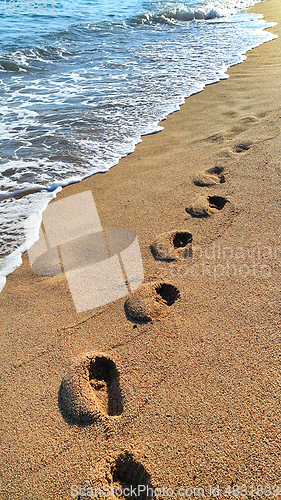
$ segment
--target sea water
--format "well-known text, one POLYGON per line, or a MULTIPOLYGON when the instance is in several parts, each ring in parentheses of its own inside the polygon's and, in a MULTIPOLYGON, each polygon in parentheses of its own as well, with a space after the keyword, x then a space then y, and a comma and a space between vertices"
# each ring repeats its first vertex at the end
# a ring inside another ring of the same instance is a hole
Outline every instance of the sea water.
POLYGON ((226 68, 242 61, 246 51, 273 38, 271 33, 263 31, 268 26, 258 15, 245 13, 245 9, 253 5, 256 0, 189 0, 179 1, 103 0, 0 0, 0 133, 1 147, 0 172, 0 291, 4 285, 6 276, 21 264, 21 253, 27 249, 37 240, 42 211, 63 186, 98 172, 104 172, 118 163, 119 159, 133 151, 143 135, 160 131, 159 122, 178 108, 188 96, 202 90, 205 85, 227 78, 226 68), (24 228, 27 217, 29 221, 28 239, 24 228))

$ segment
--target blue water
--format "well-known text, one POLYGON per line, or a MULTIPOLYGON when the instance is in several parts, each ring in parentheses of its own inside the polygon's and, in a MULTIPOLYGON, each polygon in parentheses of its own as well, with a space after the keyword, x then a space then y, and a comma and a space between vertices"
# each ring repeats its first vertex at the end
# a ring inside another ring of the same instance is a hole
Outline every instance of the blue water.
POLYGON ((0 290, 4 283, 4 277, 20 264, 20 255, 32 242, 26 242, 24 223, 27 217, 34 213, 34 226, 37 231, 42 210, 61 186, 94 173, 107 170, 118 163, 119 159, 133 150, 142 135, 159 131, 159 121, 178 108, 186 97, 203 89, 205 85, 226 77, 225 72, 228 66, 242 62, 242 53, 274 37, 263 30, 267 25, 259 16, 247 14, 242 10, 254 4, 255 0, 217 0, 210 2, 203 0, 161 1, 57 0, 5 0, 0 6, 0 77, 1 123, 0 134, 2 151, 0 165, 0 290), (27 194, 31 187, 39 192, 27 194), (19 198, 13 195, 18 192, 25 195, 19 198))

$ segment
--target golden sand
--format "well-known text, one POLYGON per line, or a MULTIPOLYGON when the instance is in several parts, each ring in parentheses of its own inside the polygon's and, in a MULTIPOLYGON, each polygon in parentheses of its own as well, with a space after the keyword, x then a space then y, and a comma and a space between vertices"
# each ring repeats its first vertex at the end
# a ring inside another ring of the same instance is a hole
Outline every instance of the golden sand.
MULTIPOLYGON (((91 190, 103 228, 129 228, 137 234, 144 267, 144 284, 132 296, 77 314, 65 276, 41 276, 32 271, 26 254, 22 266, 10 276, 0 296, 1 308, 2 373, 1 398, 2 457, 1 468, 3 500, 57 500, 74 498, 79 488, 96 488, 142 484, 160 488, 188 488, 186 495, 197 496, 199 486, 204 489, 204 496, 210 499, 210 486, 223 493, 247 492, 250 498, 264 498, 269 492, 277 494, 276 483, 281 487, 280 458, 280 313, 281 214, 280 161, 281 151, 280 118, 280 24, 269 30, 279 37, 249 52, 245 62, 228 70, 230 77, 187 99, 180 111, 168 117, 161 133, 144 137, 134 152, 105 174, 99 174, 64 189, 54 201, 91 190)), ((271 0, 255 6, 254 12, 263 13, 266 20, 281 22, 280 0, 271 0)), ((213 496, 219 491, 211 489, 213 496)))

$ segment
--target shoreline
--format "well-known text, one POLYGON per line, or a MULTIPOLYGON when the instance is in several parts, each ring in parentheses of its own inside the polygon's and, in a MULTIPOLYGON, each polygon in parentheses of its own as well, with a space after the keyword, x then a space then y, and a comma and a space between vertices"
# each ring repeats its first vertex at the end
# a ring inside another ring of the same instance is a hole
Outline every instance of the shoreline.
POLYGON ((64 188, 48 206, 91 191, 102 229, 121 228, 135 232, 139 243, 146 287, 130 306, 131 310, 150 299, 160 283, 171 284, 179 293, 171 305, 155 302, 149 313, 151 322, 135 321, 124 307, 125 297, 95 308, 77 312, 65 275, 43 276, 32 271, 27 254, 23 254, 23 264, 9 276, 1 295, 2 384, 3 496, 8 499, 71 499, 71 487, 96 488, 143 481, 159 488, 204 488, 205 496, 209 496, 209 485, 218 485, 221 492, 234 485, 253 487, 253 498, 259 498, 256 485, 277 484, 280 479, 279 461, 280 403, 278 394, 280 374, 280 296, 281 242, 278 238, 281 218, 280 191, 280 46, 281 5, 276 0, 255 5, 250 11, 263 14, 266 21, 280 23, 269 30, 280 37, 249 51, 247 60, 228 69, 229 77, 189 97, 179 110, 165 119, 161 133, 144 136, 133 152, 104 174, 97 174, 64 188), (84 352, 111 361, 116 368, 123 402, 114 405, 120 409, 107 413, 98 387, 95 398, 96 417, 90 424, 73 422, 65 416, 64 410, 73 411, 75 398, 81 398, 81 364, 86 362, 84 352), (155 260, 150 246, 170 242, 183 233, 189 235, 190 253, 183 258, 180 244, 171 249, 177 255, 173 261, 155 260), (130 479, 129 470, 136 476, 130 479))
MULTIPOLYGON (((230 78, 227 72, 231 67, 241 64, 247 58, 246 54, 257 47, 253 46, 245 52, 239 53, 240 61, 237 62, 225 67, 218 72, 220 79, 204 84, 203 88, 194 92, 187 96, 182 98, 182 102, 175 104, 173 111, 168 112, 164 119, 158 122, 154 131, 148 133, 140 136, 139 141, 134 145, 134 150, 127 153, 119 159, 117 163, 108 168, 110 169, 116 167, 123 158, 132 154, 139 143, 142 142, 142 138, 148 136, 153 135, 163 130, 166 119, 174 113, 180 111, 182 105, 184 105, 187 99, 204 91, 205 87, 218 83, 222 80, 230 78)), ((0 201, 5 199, 16 198, 20 198, 31 193, 43 191, 49 192, 51 197, 50 202, 60 191, 56 194, 58 187, 62 189, 69 185, 75 184, 95 175, 96 173, 90 174, 79 180, 74 179, 76 178, 70 178, 68 182, 64 180, 60 181, 56 181, 49 187, 35 185, 19 191, 9 192, 0 194, 0 201), (53 192, 55 196, 51 196, 53 192)), ((0 274, 0 294, 5 284, 6 278, 19 267, 22 256, 30 247, 32 241, 33 243, 38 230, 39 222, 38 218, 38 224, 34 227, 30 241, 25 241, 17 249, 7 256, 7 262, 4 268, 8 274, 0 274)), ((38 214, 45 210, 45 202, 43 208, 37 211, 38 214)), ((97 173, 106 173, 103 170, 97 173)), ((271 28, 263 28, 268 30, 271 28)), ((266 41, 262 43, 268 43, 266 41)))

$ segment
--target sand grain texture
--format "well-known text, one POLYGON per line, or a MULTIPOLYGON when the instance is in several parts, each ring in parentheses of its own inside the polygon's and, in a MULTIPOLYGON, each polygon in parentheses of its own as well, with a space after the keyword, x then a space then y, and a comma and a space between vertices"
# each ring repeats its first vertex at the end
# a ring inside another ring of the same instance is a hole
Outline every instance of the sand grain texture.
MULTIPOLYGON (((23 256, 23 265, 9 277, 1 296, 1 454, 2 498, 6 500, 69 500, 72 484, 85 487, 143 482, 159 487, 202 487, 209 498, 209 485, 220 485, 221 491, 229 485, 281 484, 280 467, 280 322, 281 205, 280 178, 281 168, 280 43, 280 24, 271 29, 279 38, 250 51, 246 61, 228 71, 230 78, 208 87, 200 94, 190 97, 178 112, 168 117, 160 134, 144 137, 134 152, 105 174, 99 174, 62 190, 58 199, 91 189, 103 227, 129 228, 137 233, 144 267, 144 283, 170 283, 180 291, 180 298, 171 305, 168 312, 147 322, 132 322, 126 315, 125 298, 84 313, 76 313, 65 275, 41 276, 31 270, 27 255, 23 256), (108 390, 104 398, 90 392, 90 374, 81 403, 77 390, 81 374, 71 368, 84 353, 112 360, 117 371, 122 405, 110 410, 108 387, 113 379, 95 374, 93 392, 108 390), (150 248, 165 233, 164 244, 172 241, 166 236, 181 230, 192 235, 192 255, 187 258, 155 259, 150 248), (216 196, 229 200, 223 209, 207 217, 191 217, 185 209, 202 196, 206 200, 216 196), (71 405, 94 418, 92 423, 68 420, 60 410, 60 388, 63 380, 67 381, 71 405)), ((255 6, 254 11, 264 13, 265 20, 281 22, 281 8, 279 0, 271 0, 255 6)))

